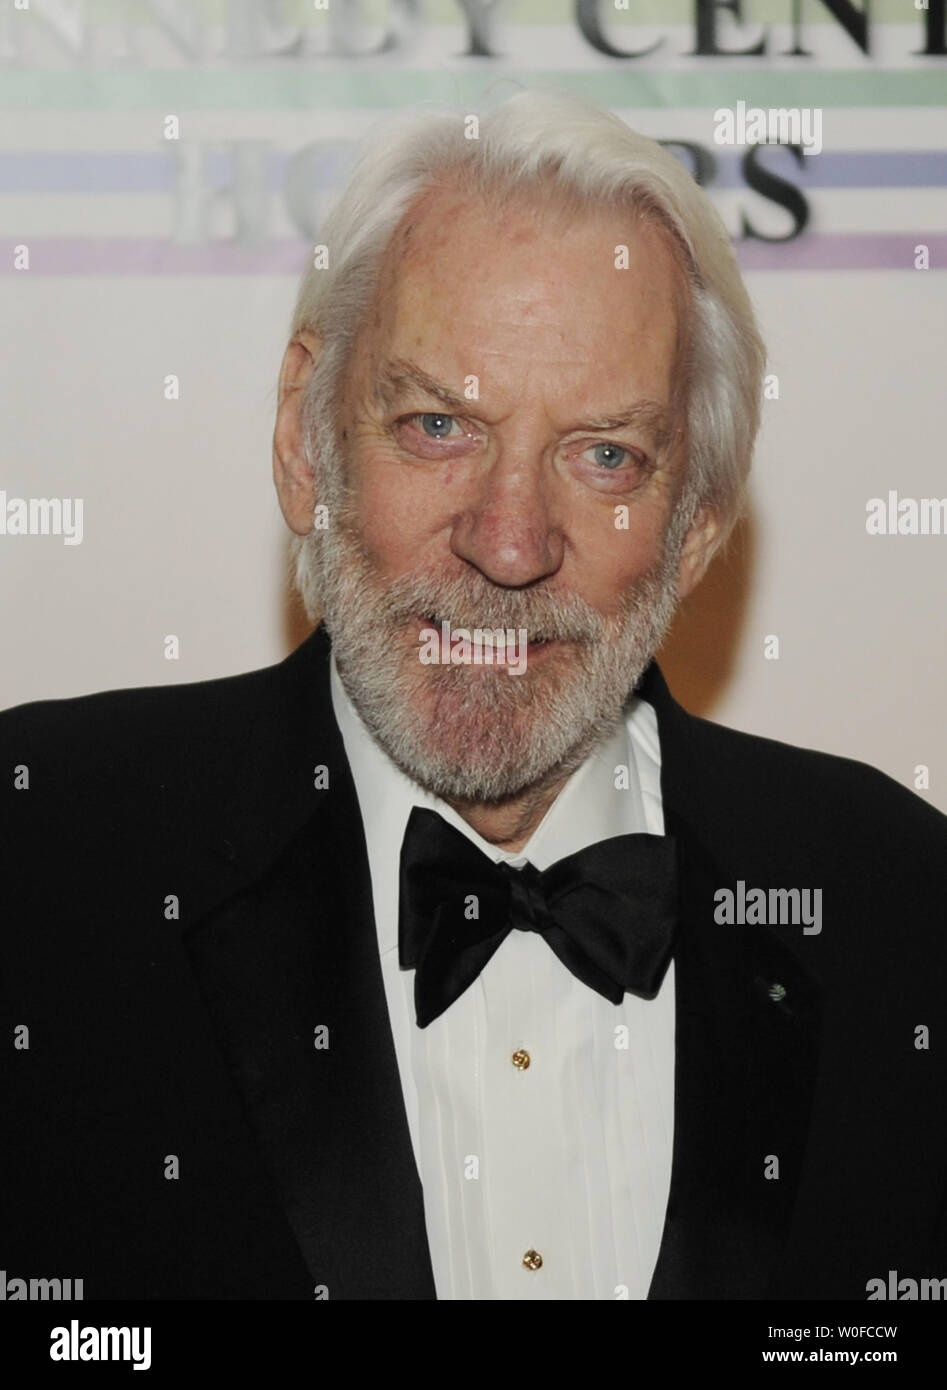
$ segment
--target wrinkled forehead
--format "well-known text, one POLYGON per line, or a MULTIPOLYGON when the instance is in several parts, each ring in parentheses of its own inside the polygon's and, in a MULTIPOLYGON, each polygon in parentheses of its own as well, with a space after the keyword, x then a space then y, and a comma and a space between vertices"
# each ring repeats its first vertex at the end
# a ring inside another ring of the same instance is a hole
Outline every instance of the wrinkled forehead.
POLYGON ((403 214, 382 256, 373 296, 356 341, 353 361, 370 362, 399 334, 403 350, 418 345, 411 311, 420 305, 463 326, 464 316, 479 312, 481 296, 489 302, 490 287, 513 286, 528 318, 530 311, 527 290, 542 268, 545 293, 561 317, 565 331, 596 303, 604 326, 614 315, 616 259, 627 246, 629 274, 645 313, 671 324, 672 391, 671 410, 675 416, 687 336, 690 295, 684 260, 674 236, 649 212, 611 200, 589 203, 547 181, 532 187, 495 185, 474 188, 451 179, 423 190, 403 214), (572 285, 571 295, 559 286, 572 285))

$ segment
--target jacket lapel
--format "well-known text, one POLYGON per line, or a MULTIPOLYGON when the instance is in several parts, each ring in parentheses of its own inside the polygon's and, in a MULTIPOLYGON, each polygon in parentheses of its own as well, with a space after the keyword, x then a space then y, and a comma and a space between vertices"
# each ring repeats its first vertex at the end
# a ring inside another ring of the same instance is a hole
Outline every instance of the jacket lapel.
POLYGON ((657 708, 662 755, 662 790, 666 831, 678 839, 681 867, 681 913, 674 957, 676 992, 675 1123, 671 1184, 662 1244, 649 1295, 650 1299, 763 1299, 788 1236, 804 1153, 817 1063, 820 1013, 818 984, 768 927, 723 925, 714 920, 716 890, 753 878, 752 846, 736 845, 725 830, 722 844, 715 843, 715 810, 722 793, 710 784, 694 735, 699 723, 673 702, 655 665, 651 667, 639 692, 657 708))
POLYGON ((315 1295, 332 1299, 422 1299, 435 1297, 418 1174, 415 1166, 388 1015, 372 911, 369 868, 356 796, 331 708, 327 640, 320 629, 276 670, 278 687, 261 703, 233 799, 233 813, 218 843, 219 858, 230 864, 232 892, 189 926, 183 939, 223 1054, 315 1287, 315 1295))

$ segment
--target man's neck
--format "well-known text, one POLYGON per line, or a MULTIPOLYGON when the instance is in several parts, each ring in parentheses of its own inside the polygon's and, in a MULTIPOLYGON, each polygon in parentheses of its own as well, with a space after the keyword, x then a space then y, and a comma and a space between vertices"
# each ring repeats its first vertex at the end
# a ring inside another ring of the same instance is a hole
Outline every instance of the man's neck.
POLYGON ((523 848, 543 819, 570 776, 571 772, 558 772, 551 780, 542 782, 515 797, 500 803, 466 802, 450 798, 445 798, 455 811, 484 839, 503 850, 515 852, 523 848))

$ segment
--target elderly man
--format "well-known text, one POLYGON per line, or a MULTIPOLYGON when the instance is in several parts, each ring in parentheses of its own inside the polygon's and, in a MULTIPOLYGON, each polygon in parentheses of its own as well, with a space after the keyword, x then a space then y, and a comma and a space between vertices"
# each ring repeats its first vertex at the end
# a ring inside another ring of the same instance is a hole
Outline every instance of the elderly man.
POLYGON ((25 706, 4 715, 7 1047, 3 1088, 18 1101, 19 1137, 3 1178, 2 1262, 10 1275, 83 1278, 86 1298, 575 1299, 866 1299, 895 1283, 947 1275, 944 968, 945 818, 869 767, 729 731, 689 716, 671 698, 653 659, 679 599, 696 585, 738 516, 758 422, 764 352, 724 229, 708 200, 668 153, 577 98, 525 91, 476 123, 428 113, 404 121, 368 149, 324 229, 329 263, 303 281, 280 379, 273 470, 314 635, 278 667, 224 680, 25 706))

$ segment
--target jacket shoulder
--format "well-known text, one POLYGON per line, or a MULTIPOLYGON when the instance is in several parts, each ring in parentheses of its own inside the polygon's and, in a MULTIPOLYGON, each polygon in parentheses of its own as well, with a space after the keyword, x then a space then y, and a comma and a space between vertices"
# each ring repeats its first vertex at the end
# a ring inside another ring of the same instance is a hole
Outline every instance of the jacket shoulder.
POLYGON ((9 850, 35 866, 52 850, 59 866, 103 860, 103 853, 136 857, 180 843, 195 826, 214 826, 226 809, 236 775, 235 760, 251 741, 257 712, 278 688, 277 665, 233 676, 164 686, 145 686, 21 704, 0 713, 0 765, 3 769, 3 789, 0 793, 0 827, 9 850))
POLYGON ((150 750, 159 750, 165 759, 194 746, 197 737, 210 735, 216 740, 251 716, 278 665, 236 675, 192 682, 124 688, 77 696, 31 701, 0 711, 0 746, 7 762, 19 753, 66 757, 73 772, 134 760, 150 750))
POLYGON ((741 810, 745 819, 788 831, 826 842, 875 840, 880 851, 898 841, 919 848, 927 846, 944 854, 947 844, 947 817, 914 791, 867 762, 736 730, 700 717, 686 715, 689 732, 689 761, 701 765, 703 776, 719 789, 721 803, 741 810))

